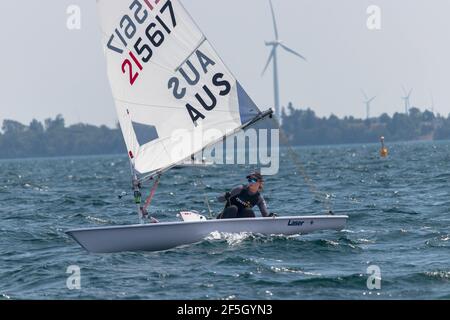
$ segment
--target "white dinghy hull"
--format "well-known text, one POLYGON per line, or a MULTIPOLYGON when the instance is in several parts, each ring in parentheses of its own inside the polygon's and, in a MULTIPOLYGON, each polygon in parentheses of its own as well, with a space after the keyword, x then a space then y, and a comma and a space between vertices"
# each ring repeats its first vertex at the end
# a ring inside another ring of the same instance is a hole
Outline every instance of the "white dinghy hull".
POLYGON ((300 235, 322 230, 341 230, 345 227, 348 216, 293 216, 291 217, 263 218, 216 220, 185 222, 176 222, 110 227, 70 230, 66 232, 89 252, 98 253, 133 252, 140 251, 161 251, 199 242, 214 232, 227 233, 249 233, 265 235, 300 235))

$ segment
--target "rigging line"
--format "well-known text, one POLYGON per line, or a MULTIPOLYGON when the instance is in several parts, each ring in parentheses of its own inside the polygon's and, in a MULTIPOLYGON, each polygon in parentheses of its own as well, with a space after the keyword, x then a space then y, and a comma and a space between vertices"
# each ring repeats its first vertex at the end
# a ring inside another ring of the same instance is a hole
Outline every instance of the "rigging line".
POLYGON ((147 212, 147 210, 150 206, 155 194, 160 182, 161 176, 159 175, 156 179, 152 188, 150 192, 150 194, 147 198, 145 203, 142 209, 143 212, 147 212))
POLYGON ((303 177, 304 180, 310 191, 313 195, 317 197, 322 204, 327 213, 332 213, 332 208, 329 195, 327 193, 319 191, 316 186, 313 180, 309 177, 303 164, 299 156, 292 147, 290 143, 288 138, 281 127, 278 121, 274 115, 273 120, 280 133, 280 137, 286 146, 291 157, 298 170, 303 177), (320 201, 320 197, 324 199, 324 201, 320 201))

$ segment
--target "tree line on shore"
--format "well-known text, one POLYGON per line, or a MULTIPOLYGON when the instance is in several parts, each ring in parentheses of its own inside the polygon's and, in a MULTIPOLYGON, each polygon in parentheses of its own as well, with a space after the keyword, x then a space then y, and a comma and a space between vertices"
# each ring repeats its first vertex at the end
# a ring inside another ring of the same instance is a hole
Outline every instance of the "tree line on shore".
POLYGON ((369 143, 377 142, 381 136, 385 136, 388 141, 440 140, 446 140, 450 139, 450 115, 446 118, 427 110, 422 111, 417 108, 410 108, 409 114, 401 113, 395 113, 392 117, 385 113, 379 117, 367 119, 357 119, 351 116, 340 119, 334 115, 327 117, 318 117, 313 110, 309 109, 304 110, 296 109, 290 103, 287 109, 283 110, 282 118, 283 128, 292 145, 321 145, 336 144, 369 143))
MULTIPOLYGON (((365 120, 352 117, 339 118, 334 115, 327 117, 318 117, 312 109, 303 110, 294 108, 291 103, 282 113, 282 127, 292 145, 317 145, 363 143, 371 143, 379 141, 380 136, 385 136, 388 141, 439 140, 445 140, 450 139, 450 115, 446 118, 427 110, 423 112, 416 108, 411 108, 408 114, 395 113, 392 117, 387 114, 365 120)), ((60 114, 54 119, 46 119, 44 123, 34 120, 28 125, 12 120, 4 120, 0 134, 0 158, 43 157, 126 153, 126 148, 118 125, 114 128, 84 124, 77 124, 66 126, 64 118, 60 114)))
POLYGON ((3 133, 0 133, 0 158, 43 157, 85 155, 110 154, 125 152, 125 145, 119 128, 110 128, 106 126, 95 126, 87 124, 77 124, 69 126, 65 126, 65 120, 60 114, 54 119, 47 119, 42 123, 34 119, 28 126, 13 120, 4 120, 2 127, 3 133))

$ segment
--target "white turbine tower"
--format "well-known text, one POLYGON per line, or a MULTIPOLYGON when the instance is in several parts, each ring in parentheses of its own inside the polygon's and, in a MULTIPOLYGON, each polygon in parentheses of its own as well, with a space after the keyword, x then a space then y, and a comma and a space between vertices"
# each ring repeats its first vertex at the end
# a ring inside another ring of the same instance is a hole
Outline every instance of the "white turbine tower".
POLYGON ((409 114, 410 104, 410 99, 413 89, 411 89, 408 93, 407 90, 404 88, 406 87, 403 87, 404 95, 402 98, 405 104, 405 114, 407 115, 409 114))
POLYGON ((361 90, 362 93, 364 97, 364 101, 363 101, 366 107, 366 119, 369 119, 370 117, 370 110, 371 104, 376 98, 376 96, 375 96, 371 98, 368 97, 364 90, 361 90))
POLYGON ((292 54, 306 61, 306 58, 300 54, 286 46, 279 38, 277 23, 273 6, 271 0, 269 0, 273 20, 275 35, 275 40, 266 42, 266 46, 272 47, 270 55, 262 74, 264 74, 269 66, 270 62, 274 61, 273 62, 274 91, 275 113, 277 118, 281 123, 281 116, 280 97, 279 88, 278 65, 278 60, 277 49, 280 47, 292 54))
POLYGON ((435 109, 435 102, 433 93, 431 91, 431 111, 434 115, 435 109))

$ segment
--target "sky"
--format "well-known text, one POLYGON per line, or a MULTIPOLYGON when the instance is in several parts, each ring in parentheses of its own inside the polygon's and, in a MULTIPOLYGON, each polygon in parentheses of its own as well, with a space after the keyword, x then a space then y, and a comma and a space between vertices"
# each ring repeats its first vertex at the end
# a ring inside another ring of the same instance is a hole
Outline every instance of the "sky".
MULTIPOLYGON (((411 104, 422 109, 431 107, 432 95, 435 102, 435 111, 445 115, 450 114, 450 41, 450 1, 446 0, 273 0, 277 18, 280 37, 286 45, 306 56, 307 63, 286 52, 279 52, 281 99, 282 105, 292 102, 297 108, 312 108, 320 117, 329 115, 365 117, 365 107, 360 89, 364 89, 371 96, 378 96, 372 106, 372 116, 404 111, 402 87, 413 88, 411 104), (381 30, 369 30, 367 8, 373 4, 380 8, 381 30)), ((95 0, 24 0, 20 1, 0 1, 0 36, 2 40, 0 84, 0 120, 13 119, 27 124, 34 118, 40 120, 62 114, 69 125, 77 122, 114 126, 117 120, 106 72, 100 37, 95 0), (66 27, 68 18, 67 9, 69 5, 77 5, 81 10, 81 30, 70 30, 66 27)), ((274 39, 274 34, 268 0, 183 0, 185 6, 226 63, 261 109, 273 108, 273 82, 271 70, 262 78, 261 74, 269 54, 269 48, 265 46, 265 41, 274 39)))

